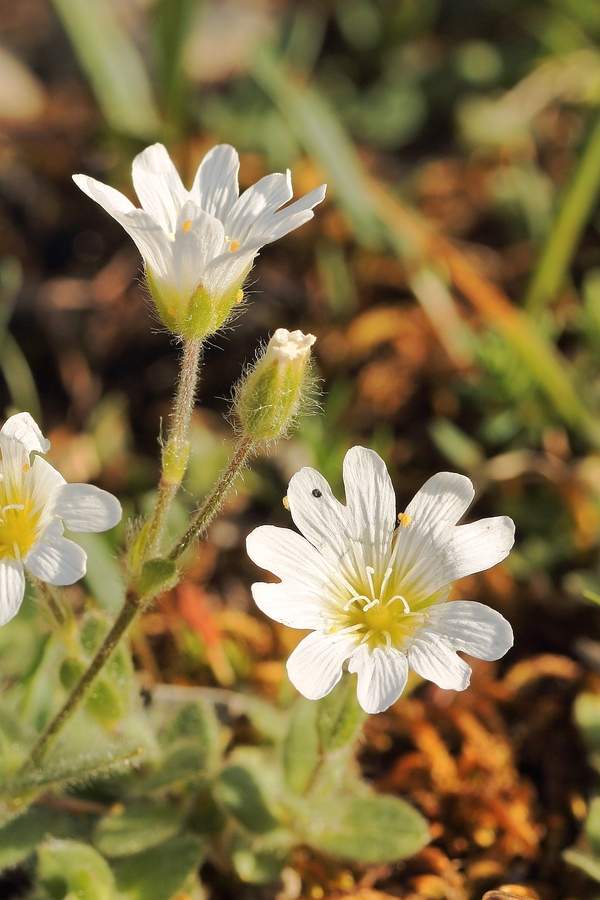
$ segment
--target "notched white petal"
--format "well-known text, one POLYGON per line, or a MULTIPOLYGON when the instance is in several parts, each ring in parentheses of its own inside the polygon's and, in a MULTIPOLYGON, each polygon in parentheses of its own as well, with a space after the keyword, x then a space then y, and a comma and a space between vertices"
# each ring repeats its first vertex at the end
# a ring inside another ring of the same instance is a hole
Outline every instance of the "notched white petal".
POLYGON ((25 590, 25 580, 22 564, 15 560, 3 559, 0 563, 0 627, 10 621, 17 613, 22 603, 25 590))
POLYGON ((26 568, 34 575, 43 581, 56 585, 69 585, 75 583, 85 574, 87 557, 85 551, 75 543, 61 536, 51 533, 49 528, 45 538, 40 539, 24 558, 23 562, 26 568))
POLYGON ((405 688, 408 676, 408 662, 405 654, 393 648, 379 647, 372 649, 365 644, 356 649, 348 663, 348 672, 358 674, 357 696, 360 704, 364 711, 370 714, 374 714, 384 711, 398 699, 405 688))
POLYGON ((437 684, 440 688, 461 691, 467 688, 470 682, 471 669, 466 662, 459 657, 446 638, 433 632, 429 633, 423 628, 410 646, 408 652, 408 659, 409 665, 418 675, 437 684))
POLYGON ((46 454, 50 448, 50 442, 43 435, 39 427, 30 414, 26 412, 22 412, 12 416, 6 421, 0 430, 0 438, 5 437, 19 441, 25 448, 27 453, 36 452, 46 454))
POLYGON ((292 628, 309 630, 321 628, 323 622, 323 603, 322 594, 315 591, 311 593, 307 588, 291 583, 270 583, 256 582, 251 587, 253 599, 260 610, 275 621, 292 628))
POLYGON ((120 520, 122 516, 121 504, 112 494, 95 486, 76 483, 74 484, 64 484, 55 491, 53 499, 53 513, 62 519, 66 527, 75 532, 102 532, 115 526, 120 520))
POLYGON ((374 548, 375 552, 374 566, 388 555, 395 525, 396 503, 392 482, 384 462, 378 454, 364 447, 356 446, 347 452, 343 465, 343 474, 346 498, 347 519, 353 537, 374 548))
POLYGON ((132 166, 132 178, 135 189, 142 206, 162 227, 167 233, 174 232, 179 212, 189 196, 165 147, 160 142, 148 147, 134 158, 132 166))
POLYGON ((483 604, 473 601, 453 601, 430 609, 427 625, 427 631, 445 637, 455 650, 459 650, 477 658, 490 661, 499 659, 512 647, 514 640, 512 628, 506 619, 497 611, 483 604))
POLYGON ((214 146, 206 155, 199 167, 190 193, 191 197, 208 213, 224 222, 239 196, 238 177, 240 163, 238 154, 232 146, 224 144, 214 146))
POLYGON ((331 636, 315 631, 302 640, 292 653, 287 662, 287 671, 291 682, 304 697, 315 700, 322 698, 331 691, 341 678, 343 662, 352 654, 355 644, 351 637, 345 635, 339 636, 331 636))
POLYGON ((436 474, 429 479, 417 493, 406 509, 411 518, 414 527, 423 527, 430 531, 456 524, 469 507, 474 497, 474 490, 471 480, 464 476, 457 473, 443 472, 436 474))
POLYGON ((311 544, 331 561, 338 561, 348 551, 351 536, 347 510, 334 496, 330 486, 322 475, 310 467, 305 467, 293 476, 289 484, 287 496, 290 510, 294 523, 311 544))

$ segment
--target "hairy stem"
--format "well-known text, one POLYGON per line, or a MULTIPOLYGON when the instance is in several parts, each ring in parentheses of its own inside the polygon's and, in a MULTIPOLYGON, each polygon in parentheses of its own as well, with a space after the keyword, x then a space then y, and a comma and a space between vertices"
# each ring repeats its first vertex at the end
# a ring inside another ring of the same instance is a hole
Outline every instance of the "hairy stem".
POLYGON ((213 518, 219 510, 229 490, 243 469, 249 457, 256 447, 256 442, 250 437, 244 436, 240 441, 234 454, 228 466, 222 473, 219 479, 198 510, 186 532, 167 555, 173 560, 178 559, 190 545, 204 534, 213 518))
POLYGON ((140 600, 134 593, 129 592, 119 615, 88 668, 74 689, 61 709, 43 733, 34 747, 24 768, 29 768, 29 762, 39 766, 52 741, 76 710, 84 699, 91 685, 110 657, 127 629, 135 617, 140 608, 140 600))
POLYGON ((184 343, 181 367, 173 408, 171 428, 162 452, 162 469, 154 511, 148 526, 144 559, 149 559, 160 554, 160 547, 171 505, 180 486, 186 468, 189 445, 189 431, 197 387, 202 344, 201 340, 188 340, 184 343))

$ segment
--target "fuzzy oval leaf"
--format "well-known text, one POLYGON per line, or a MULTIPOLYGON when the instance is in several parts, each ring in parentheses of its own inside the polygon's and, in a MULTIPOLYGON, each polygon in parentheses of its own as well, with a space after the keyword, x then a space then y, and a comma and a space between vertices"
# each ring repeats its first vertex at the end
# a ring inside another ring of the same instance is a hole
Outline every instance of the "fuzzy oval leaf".
POLYGON ((75 896, 80 900, 114 900, 114 880, 107 862, 95 849, 86 844, 71 840, 61 840, 51 839, 38 849, 38 877, 43 886, 55 900, 61 900, 69 894, 75 896))
POLYGON ((390 862, 411 856, 429 842, 428 824, 417 811, 404 801, 392 796, 374 795, 370 797, 345 799, 332 797, 327 803, 313 804, 308 808, 302 835, 306 842, 317 849, 348 859, 368 863, 379 863, 390 862))
POLYGON ((239 765, 232 765, 225 769, 220 775, 217 781, 217 796, 228 811, 245 827, 251 832, 263 834, 276 828, 279 824, 268 808, 262 794, 261 789, 252 772, 246 767, 239 765))
POLYGON ((122 859, 117 860, 114 864, 115 879, 119 890, 130 900, 170 900, 175 893, 184 887, 189 878, 193 875, 199 866, 202 858, 202 844, 196 839, 188 836, 173 838, 160 845, 122 859))
POLYGON ((183 818, 183 810, 170 804, 155 803, 153 804, 142 804, 124 809, 120 814, 106 815, 99 823, 95 833, 94 844, 104 855, 111 857, 129 856, 155 846, 176 835, 180 829, 183 818))
POLYGON ((308 787, 319 762, 320 756, 320 744, 317 726, 317 719, 319 711, 318 703, 299 697, 295 702, 289 727, 285 740, 283 751, 284 771, 287 784, 295 793, 302 794, 308 787))
POLYGON ((49 833, 62 838, 74 836, 81 830, 81 823, 75 818, 45 807, 32 806, 22 815, 12 820, 0 829, 0 870, 17 865, 27 859, 35 850, 36 846, 44 840, 49 833))
POLYGON ((318 731, 321 742, 325 749, 331 751, 352 745, 359 735, 366 717, 357 700, 356 683, 356 677, 346 675, 331 692, 318 702, 318 731))

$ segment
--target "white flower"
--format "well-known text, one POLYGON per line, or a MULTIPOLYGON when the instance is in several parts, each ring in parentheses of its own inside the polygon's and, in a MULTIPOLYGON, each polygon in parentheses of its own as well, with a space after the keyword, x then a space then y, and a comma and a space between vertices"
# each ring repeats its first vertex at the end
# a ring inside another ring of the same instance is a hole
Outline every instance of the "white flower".
POLYGON ((64 527, 81 532, 99 532, 113 527, 121 518, 121 506, 115 497, 99 488, 84 484, 67 484, 62 476, 40 456, 31 457, 31 452, 46 453, 50 445, 29 413, 20 413, 9 418, 0 430, 0 448, 2 455, 0 468, 0 626, 16 615, 22 602, 25 589, 24 568, 40 580, 56 585, 71 585, 84 575, 86 568, 86 553, 76 544, 63 536, 64 527))
POLYGON ((134 159, 132 169, 133 184, 143 208, 138 209, 121 193, 85 175, 73 175, 76 184, 121 224, 133 239, 144 259, 150 289, 162 317, 169 328, 188 337, 202 337, 216 330, 227 317, 261 247, 287 234, 312 218, 314 207, 324 199, 326 186, 321 186, 285 208, 293 195, 290 172, 267 175, 239 196, 238 176, 239 158, 234 148, 224 144, 213 147, 200 163, 190 192, 186 190, 164 146, 157 143, 147 148, 134 159))
POLYGON ((358 700, 368 714, 383 711, 398 699, 406 684, 409 666, 418 674, 445 689, 464 690, 469 684, 471 669, 456 651, 487 660, 499 659, 514 643, 511 627, 499 613, 480 603, 468 601, 445 603, 455 580, 495 565, 507 556, 514 542, 514 523, 507 517, 490 518, 455 527, 475 496, 471 480, 457 473, 440 473, 429 479, 397 520, 392 482, 380 456, 362 447, 353 447, 344 458, 345 506, 338 502, 326 480, 312 468, 304 468, 291 478, 287 496, 292 517, 304 538, 291 530, 261 525, 250 534, 246 543, 251 560, 281 578, 280 584, 256 583, 251 589, 259 609, 286 626, 313 631, 292 652, 286 668, 293 684, 308 699, 319 699, 331 691, 341 677, 346 660, 349 672, 358 674, 358 700))

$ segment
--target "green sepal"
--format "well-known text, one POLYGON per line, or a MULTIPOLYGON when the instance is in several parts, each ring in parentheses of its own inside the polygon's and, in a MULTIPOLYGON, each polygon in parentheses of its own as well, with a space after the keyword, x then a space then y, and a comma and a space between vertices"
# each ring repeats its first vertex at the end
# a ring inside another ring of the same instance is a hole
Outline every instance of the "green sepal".
POLYGON ((72 840, 61 840, 51 839, 38 849, 38 877, 42 885, 54 900, 62 900, 68 896, 75 897, 79 900, 114 900, 114 878, 106 860, 91 846, 72 840))
POLYGON ((184 302, 174 294, 169 297, 159 289, 150 272, 146 270, 148 288, 162 321, 170 331, 187 340, 202 340, 214 333, 222 326, 239 300, 240 288, 247 274, 246 272, 228 294, 214 298, 200 285, 192 296, 184 302))
POLYGON ((135 587, 139 598, 143 600, 148 600, 174 587, 179 580, 179 572, 176 563, 171 559, 155 558, 146 562, 143 566, 135 587))

